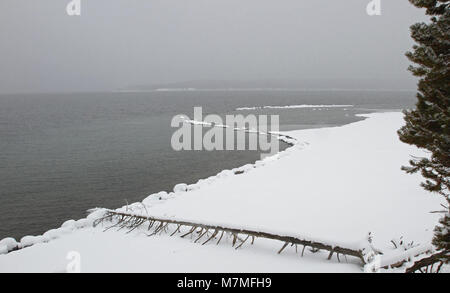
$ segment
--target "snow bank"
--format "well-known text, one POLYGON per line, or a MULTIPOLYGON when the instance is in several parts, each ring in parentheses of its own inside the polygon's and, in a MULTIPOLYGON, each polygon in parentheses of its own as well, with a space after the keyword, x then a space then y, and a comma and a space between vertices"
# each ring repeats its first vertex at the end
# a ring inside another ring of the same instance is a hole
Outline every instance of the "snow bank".
MULTIPOLYGON (((294 131, 288 134, 298 141, 308 141, 297 145, 279 154, 233 170, 225 170, 214 176, 200 180, 194 184, 178 186, 173 192, 151 195, 142 202, 123 207, 117 210, 151 215, 157 217, 191 220, 195 222, 214 223, 237 227, 251 227, 265 231, 293 235, 330 242, 338 245, 344 243, 353 247, 361 247, 361 238, 367 244, 365 237, 370 231, 373 238, 372 246, 383 251, 392 260, 396 255, 389 240, 403 236, 421 245, 428 245, 439 216, 428 212, 439 208, 440 201, 437 196, 431 196, 419 186, 421 179, 420 175, 409 175, 400 170, 400 166, 407 163, 411 155, 421 156, 425 153, 398 141, 396 131, 403 123, 401 113, 378 113, 365 115, 368 119, 340 127, 294 131)), ((57 239, 0 256, 0 271, 18 271, 25 270, 48 271, 63 270, 66 262, 65 253, 71 250, 79 251, 85 260, 82 271, 166 271, 189 272, 207 271, 252 272, 362 271, 359 263, 337 264, 336 258, 327 262, 325 253, 306 253, 305 257, 300 259, 291 248, 285 250, 281 256, 275 254, 281 243, 259 239, 251 249, 245 245, 237 252, 228 244, 201 246, 183 238, 162 236, 146 237, 145 232, 138 229, 129 234, 122 230, 103 233, 103 227, 91 228, 93 220, 103 217, 105 210, 97 209, 78 226, 71 220, 55 231, 49 231, 44 236, 57 239), (40 262, 41 258, 49 261, 40 262)), ((24 244, 33 242, 35 238, 26 238, 24 244)), ((0 251, 5 250, 5 242, 0 242, 0 251)))

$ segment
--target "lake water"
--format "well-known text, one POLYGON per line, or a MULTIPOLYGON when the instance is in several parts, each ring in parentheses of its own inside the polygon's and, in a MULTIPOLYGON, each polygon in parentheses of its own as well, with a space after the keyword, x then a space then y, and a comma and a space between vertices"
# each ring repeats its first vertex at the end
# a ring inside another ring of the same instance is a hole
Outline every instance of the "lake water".
POLYGON ((177 91, 134 93, 99 93, 19 95, 0 95, 0 238, 11 236, 19 239, 23 236, 41 234, 49 229, 59 227, 65 220, 83 218, 86 214, 86 210, 95 207, 115 208, 144 199, 147 195, 163 190, 170 191, 177 182, 192 183, 221 171, 254 162, 260 158, 258 151, 173 151, 170 145, 171 136, 175 129, 170 127, 171 118, 177 114, 193 115, 193 107, 202 105, 204 114, 242 114, 251 113, 280 115, 280 130, 287 130, 341 125, 359 120, 354 114, 411 107, 414 102, 414 92, 364 91, 262 91, 177 91), (355 107, 318 109, 268 109, 256 111, 234 111, 238 107, 299 105, 300 104, 351 104, 355 107))

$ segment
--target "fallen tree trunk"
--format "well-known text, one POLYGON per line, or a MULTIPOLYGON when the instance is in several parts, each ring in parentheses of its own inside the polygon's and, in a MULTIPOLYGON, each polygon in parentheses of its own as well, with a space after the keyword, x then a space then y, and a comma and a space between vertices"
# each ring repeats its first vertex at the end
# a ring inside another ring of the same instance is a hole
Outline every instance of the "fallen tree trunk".
POLYGON ((210 225, 186 221, 180 221, 172 219, 165 219, 119 212, 108 210, 104 217, 95 221, 94 226, 108 220, 118 219, 117 223, 105 229, 105 231, 116 226, 119 230, 126 227, 131 231, 142 225, 145 222, 149 222, 148 230, 155 228, 150 236, 162 232, 166 232, 169 224, 177 225, 176 231, 172 233, 171 236, 180 231, 181 226, 190 227, 189 231, 181 236, 182 237, 190 235, 199 230, 199 237, 194 241, 197 242, 210 231, 214 234, 201 244, 203 245, 215 238, 218 233, 222 233, 217 243, 218 245, 221 240, 224 233, 230 233, 233 237, 233 248, 238 240, 242 242, 236 248, 241 247, 244 242, 250 237, 252 237, 252 245, 255 238, 264 238, 284 242, 283 246, 278 253, 281 253, 288 244, 295 245, 304 245, 303 252, 305 247, 310 247, 314 250, 324 250, 329 252, 329 260, 335 252, 339 259, 340 254, 347 256, 352 256, 361 260, 364 265, 366 262, 362 250, 358 250, 336 246, 320 242, 310 240, 300 239, 296 237, 279 235, 260 231, 233 228, 222 226, 210 225), (239 233, 248 237, 243 240, 239 238, 239 233))
POLYGON ((405 273, 413 273, 417 272, 424 273, 433 273, 433 268, 437 263, 437 265, 434 272, 439 273, 443 265, 448 263, 450 255, 450 251, 442 251, 440 252, 432 255, 415 262, 412 266, 406 269, 405 273))
MULTIPOLYGON (((297 141, 294 137, 280 133, 270 131, 266 132, 264 132, 258 131, 243 127, 241 128, 237 127, 233 127, 233 132, 238 132, 243 131, 243 132, 251 134, 264 135, 275 137, 279 140, 285 143, 290 146, 294 146, 297 141)), ((198 125, 211 127, 226 128, 230 128, 233 126, 225 125, 217 125, 214 123, 205 122, 201 121, 189 120, 184 120, 184 122, 193 125, 198 125)))

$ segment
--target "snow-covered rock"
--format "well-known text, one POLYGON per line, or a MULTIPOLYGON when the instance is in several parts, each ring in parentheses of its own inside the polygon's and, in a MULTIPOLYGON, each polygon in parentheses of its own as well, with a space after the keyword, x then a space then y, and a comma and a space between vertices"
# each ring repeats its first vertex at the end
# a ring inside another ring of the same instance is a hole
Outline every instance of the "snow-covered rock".
POLYGON ((52 240, 58 238, 61 234, 60 230, 58 229, 51 229, 43 234, 43 236, 47 241, 52 240))
POLYGON ((8 252, 8 247, 5 245, 0 245, 0 255, 3 254, 9 253, 8 252))
POLYGON ((7 237, 9 238, 5 238, 1 240, 0 241, 0 247, 4 247, 1 249, 0 250, 5 251, 5 247, 7 252, 11 251, 19 247, 19 243, 13 238, 7 237))
POLYGON ((25 248, 36 244, 45 242, 46 240, 47 239, 43 236, 24 236, 20 241, 20 246, 21 248, 25 248))
POLYGON ((175 193, 180 192, 186 192, 188 189, 188 185, 184 183, 180 183, 180 184, 175 185, 173 189, 173 190, 175 193))
POLYGON ((72 229, 72 230, 76 228, 76 221, 74 220, 69 220, 65 222, 60 226, 63 228, 65 228, 72 229))

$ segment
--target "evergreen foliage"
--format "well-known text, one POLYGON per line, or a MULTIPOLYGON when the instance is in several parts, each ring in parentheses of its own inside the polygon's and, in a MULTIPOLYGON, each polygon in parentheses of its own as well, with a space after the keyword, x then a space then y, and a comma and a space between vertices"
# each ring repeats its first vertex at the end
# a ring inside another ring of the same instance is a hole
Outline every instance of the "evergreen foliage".
POLYGON ((410 162, 410 166, 401 168, 409 173, 420 172, 425 179, 422 185, 428 191, 442 195, 447 201, 443 217, 436 228, 433 243, 438 249, 449 249, 449 239, 450 219, 449 215, 450 173, 450 75, 450 1, 444 0, 408 0, 418 8, 425 8, 426 14, 430 16, 430 21, 426 23, 417 23, 411 26, 411 36, 416 43, 412 51, 405 54, 415 64, 409 67, 410 71, 419 78, 416 108, 405 112, 405 124, 398 132, 400 139, 404 142, 429 151, 430 156, 426 158, 413 158, 410 162))

